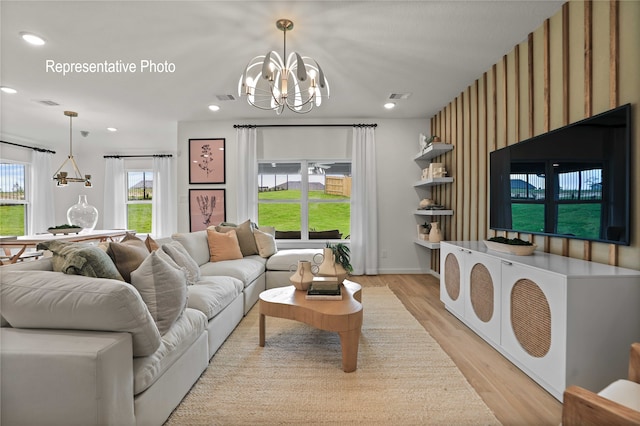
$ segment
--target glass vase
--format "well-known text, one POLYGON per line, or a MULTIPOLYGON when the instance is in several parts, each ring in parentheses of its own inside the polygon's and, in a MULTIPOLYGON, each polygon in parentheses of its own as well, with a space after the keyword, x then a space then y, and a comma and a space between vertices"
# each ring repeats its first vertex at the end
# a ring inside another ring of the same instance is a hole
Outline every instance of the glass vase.
POLYGON ((67 220, 70 225, 78 226, 83 228, 83 231, 92 232, 96 225, 98 220, 98 210, 87 202, 86 195, 79 195, 78 203, 70 207, 67 212, 67 220))

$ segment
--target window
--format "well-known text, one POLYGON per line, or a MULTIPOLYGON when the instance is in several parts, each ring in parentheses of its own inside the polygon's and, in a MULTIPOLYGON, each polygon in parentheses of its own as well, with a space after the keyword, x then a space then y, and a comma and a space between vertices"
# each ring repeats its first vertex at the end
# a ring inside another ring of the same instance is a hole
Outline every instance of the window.
POLYGON ((28 207, 26 190, 27 184, 27 165, 18 163, 13 163, 5 161, 0 161, 0 235, 25 235, 27 232, 27 207, 28 207))
POLYGON ((152 226, 152 206, 153 184, 153 175, 152 171, 146 170, 140 171, 127 171, 127 227, 139 233, 150 233, 152 226))
POLYGON ((276 238, 311 239, 346 239, 350 233, 351 162, 345 161, 304 161, 291 162, 259 162, 258 179, 258 221, 260 225, 276 227, 276 238))

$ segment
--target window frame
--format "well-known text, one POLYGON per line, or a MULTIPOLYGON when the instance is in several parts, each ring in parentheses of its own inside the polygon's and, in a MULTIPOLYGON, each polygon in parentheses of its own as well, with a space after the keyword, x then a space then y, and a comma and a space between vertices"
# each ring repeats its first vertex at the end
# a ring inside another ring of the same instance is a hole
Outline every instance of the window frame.
MULTIPOLYGON (((144 168, 137 167, 135 168, 129 168, 125 169, 125 193, 126 219, 126 223, 127 229, 134 229, 130 226, 129 219, 129 205, 142 204, 147 204, 152 205, 153 201, 153 185, 151 189, 152 189, 151 198, 147 199, 139 200, 129 200, 129 177, 130 173, 143 173, 143 180, 147 180, 145 178, 147 173, 151 175, 153 182, 153 170, 144 168)), ((138 233, 144 234, 147 233, 152 233, 150 228, 149 232, 139 231, 138 233)), ((153 215, 153 207, 151 213, 153 215)), ((151 219, 153 220, 153 216, 151 219)))
MULTIPOLYGON (((300 239, 278 239, 278 245, 282 247, 291 246, 318 246, 319 243, 324 246, 325 242, 335 240, 325 240, 309 239, 309 203, 351 203, 351 197, 345 200, 333 199, 325 199, 309 198, 309 164, 314 163, 347 163, 353 166, 352 160, 347 158, 340 159, 327 159, 323 160, 317 159, 284 159, 280 160, 266 159, 261 159, 257 161, 258 165, 258 172, 256 185, 260 186, 259 178, 261 173, 259 172, 261 164, 296 163, 300 165, 301 192, 299 199, 274 200, 260 200, 259 193, 256 202, 256 211, 259 212, 259 204, 295 204, 300 205, 300 239), (308 172, 302 174, 303 170, 308 172)), ((336 240, 336 242, 349 243, 349 239, 336 240)))
POLYGON ((20 205, 24 205, 23 220, 23 235, 29 235, 30 232, 29 227, 29 221, 31 205, 29 201, 30 196, 29 194, 31 182, 31 164, 28 162, 11 160, 0 158, 0 164, 13 164, 22 165, 24 168, 24 173, 23 177, 24 183, 23 188, 24 198, 23 200, 19 200, 7 198, 0 198, 0 202, 3 204, 20 205))

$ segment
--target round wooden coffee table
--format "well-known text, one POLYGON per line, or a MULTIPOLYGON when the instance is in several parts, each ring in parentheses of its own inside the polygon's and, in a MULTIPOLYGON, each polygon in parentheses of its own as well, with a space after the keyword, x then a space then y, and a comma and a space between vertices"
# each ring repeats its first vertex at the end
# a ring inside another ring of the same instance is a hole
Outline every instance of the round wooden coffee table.
POLYGON ((299 291, 292 286, 270 289, 262 292, 259 297, 259 343, 261 347, 265 347, 265 317, 269 316, 299 321, 322 330, 337 332, 340 338, 342 353, 342 367, 344 372, 352 372, 356 370, 359 341, 363 316, 363 310, 361 302, 361 285, 345 280, 342 285, 342 300, 306 300, 306 291, 299 291))

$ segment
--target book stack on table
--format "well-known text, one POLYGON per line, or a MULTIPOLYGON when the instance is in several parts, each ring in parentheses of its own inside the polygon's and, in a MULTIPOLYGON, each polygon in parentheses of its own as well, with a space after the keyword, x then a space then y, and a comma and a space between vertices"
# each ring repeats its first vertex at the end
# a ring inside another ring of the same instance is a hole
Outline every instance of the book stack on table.
POLYGON ((336 277, 314 277, 313 281, 307 291, 306 299, 311 300, 342 300, 341 286, 336 277))

